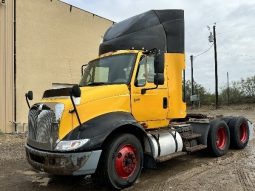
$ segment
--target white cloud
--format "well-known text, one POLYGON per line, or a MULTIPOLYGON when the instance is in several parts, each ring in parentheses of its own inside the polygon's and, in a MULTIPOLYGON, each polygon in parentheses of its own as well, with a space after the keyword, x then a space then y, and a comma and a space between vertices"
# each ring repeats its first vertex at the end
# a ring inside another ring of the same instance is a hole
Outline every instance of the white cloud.
MULTIPOLYGON (((186 79, 190 79, 190 62, 189 58, 190 54, 196 55, 209 47, 208 38, 209 32, 206 26, 209 25, 212 27, 213 23, 216 22, 217 37, 219 81, 219 86, 224 86, 226 83, 226 73, 229 72, 230 76, 230 80, 237 80, 250 76, 255 75, 255 44, 255 33, 255 1, 227 0, 195 0, 197 1, 183 0, 174 1, 164 0, 151 1, 145 0, 127 0, 123 1, 117 0, 63 0, 63 1, 117 22, 143 12, 153 9, 184 9, 185 13, 185 37, 187 74, 186 79)), ((194 77, 196 81, 212 91, 214 91, 214 54, 213 47, 210 51, 194 59, 194 77)))

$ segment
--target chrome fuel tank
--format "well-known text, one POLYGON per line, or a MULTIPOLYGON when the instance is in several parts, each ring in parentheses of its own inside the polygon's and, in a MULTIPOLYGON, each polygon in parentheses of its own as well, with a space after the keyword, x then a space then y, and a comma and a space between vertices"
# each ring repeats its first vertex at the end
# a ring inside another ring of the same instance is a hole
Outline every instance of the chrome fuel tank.
POLYGON ((151 155, 155 158, 165 156, 172 154, 176 152, 182 151, 183 147, 183 143, 182 139, 180 135, 177 131, 173 130, 159 130, 159 131, 151 133, 147 133, 148 140, 145 140, 145 150, 147 153, 151 153, 151 155))

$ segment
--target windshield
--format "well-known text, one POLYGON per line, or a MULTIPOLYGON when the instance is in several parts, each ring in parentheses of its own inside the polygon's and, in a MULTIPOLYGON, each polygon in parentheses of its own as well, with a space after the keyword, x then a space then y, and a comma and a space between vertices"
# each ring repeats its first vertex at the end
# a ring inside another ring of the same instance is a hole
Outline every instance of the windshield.
POLYGON ((81 86, 92 86, 96 85, 113 84, 124 84, 122 83, 128 84, 130 80, 131 76, 131 72, 135 62, 136 56, 136 54, 119 54, 121 55, 116 55, 102 58, 91 61, 88 65, 84 72, 84 74, 81 80, 80 85, 81 86))

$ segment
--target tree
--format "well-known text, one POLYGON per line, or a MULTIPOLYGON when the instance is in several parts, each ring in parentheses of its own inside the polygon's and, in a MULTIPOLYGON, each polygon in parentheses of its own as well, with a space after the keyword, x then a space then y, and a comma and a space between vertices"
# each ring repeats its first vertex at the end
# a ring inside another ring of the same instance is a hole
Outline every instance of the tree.
POLYGON ((229 102, 230 104, 247 103, 254 103, 255 101, 255 76, 251 77, 249 77, 245 79, 241 79, 241 80, 236 82, 232 82, 231 86, 229 87, 229 91, 227 87, 223 87, 220 95, 222 102, 222 103, 226 104, 228 99, 228 90, 229 92, 229 102))
POLYGON ((240 84, 239 82, 232 82, 231 87, 230 85, 229 89, 226 87, 222 88, 220 96, 221 103, 226 104, 228 104, 228 93, 229 95, 229 104, 233 104, 240 103, 242 102, 243 92, 241 91, 240 84))
POLYGON ((241 88, 243 92, 246 97, 255 97, 255 76, 251 77, 248 77, 246 80, 242 79, 241 82, 241 88))
MULTIPOLYGON (((194 94, 199 96, 200 98, 200 103, 203 104, 211 104, 210 101, 211 99, 208 98, 212 95, 202 86, 202 85, 195 82, 194 83, 194 94)), ((186 103, 189 105, 191 105, 190 97, 191 95, 191 81, 189 80, 187 80, 185 84, 186 96, 186 103)))
MULTIPOLYGON (((254 76, 243 79, 239 80, 241 81, 236 81, 232 82, 229 88, 225 86, 221 88, 221 92, 219 96, 219 100, 221 104, 227 104, 228 102, 228 93, 229 95, 229 104, 253 103, 255 103, 255 76, 254 76)), ((200 103, 203 105, 211 105, 215 103, 215 94, 208 92, 202 85, 195 82, 194 83, 194 94, 198 95, 200 98, 200 103)), ((191 81, 187 79, 186 84, 186 104, 191 105, 190 97, 191 95, 191 81)))

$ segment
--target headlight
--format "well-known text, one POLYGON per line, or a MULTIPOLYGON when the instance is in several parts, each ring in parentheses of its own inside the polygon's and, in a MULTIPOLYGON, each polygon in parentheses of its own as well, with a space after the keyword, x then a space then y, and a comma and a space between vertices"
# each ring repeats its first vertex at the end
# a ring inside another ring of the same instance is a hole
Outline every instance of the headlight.
POLYGON ((90 139, 79 139, 81 140, 76 140, 64 141, 60 141, 55 148, 55 150, 60 151, 69 151, 77 149, 81 147, 86 144, 89 140, 90 139))
POLYGON ((60 119, 62 116, 62 114, 64 110, 64 104, 60 103, 57 103, 55 106, 55 111, 56 121, 60 120, 60 119))

